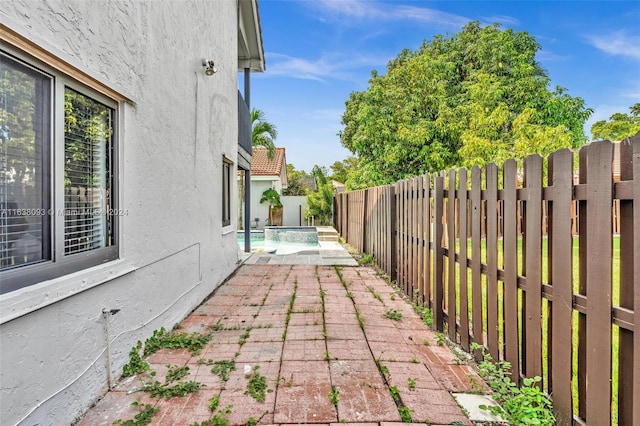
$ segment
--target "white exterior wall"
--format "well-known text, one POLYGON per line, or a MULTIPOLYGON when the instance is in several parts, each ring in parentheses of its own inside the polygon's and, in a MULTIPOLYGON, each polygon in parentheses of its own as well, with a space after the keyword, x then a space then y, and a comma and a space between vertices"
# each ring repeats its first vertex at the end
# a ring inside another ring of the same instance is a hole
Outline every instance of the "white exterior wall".
POLYGON ((306 226, 307 222, 304 217, 305 210, 308 208, 307 197, 305 196, 283 196, 281 199, 283 206, 283 226, 306 226))
POLYGON ((250 197, 251 207, 250 211, 251 215, 250 219, 253 227, 254 226, 256 217, 259 218, 258 227, 257 229, 263 229, 265 225, 265 221, 269 216, 269 202, 260 203, 260 200, 264 191, 270 188, 274 188, 279 193, 281 193, 281 186, 279 181, 275 180, 271 177, 252 177, 251 182, 251 193, 250 197))
MULTIPOLYGON (((120 207, 129 213, 120 218, 120 260, 0 296, 0 424, 59 425, 71 423, 108 389, 107 338, 111 347, 113 377, 120 376, 132 345, 151 336, 153 329, 168 328, 185 317, 235 269, 238 257, 235 227, 238 201, 232 196, 232 227, 222 228, 221 207, 222 155, 237 160, 237 6, 235 0, 155 1, 14 0, 2 2, 0 21, 9 28, 133 100, 135 105, 124 104, 120 110, 120 207), (201 58, 214 59, 218 73, 212 76, 204 76, 201 58), (109 336, 105 334, 104 308, 121 310, 108 318, 109 336)), ((238 193, 233 179, 232 194, 238 193)))

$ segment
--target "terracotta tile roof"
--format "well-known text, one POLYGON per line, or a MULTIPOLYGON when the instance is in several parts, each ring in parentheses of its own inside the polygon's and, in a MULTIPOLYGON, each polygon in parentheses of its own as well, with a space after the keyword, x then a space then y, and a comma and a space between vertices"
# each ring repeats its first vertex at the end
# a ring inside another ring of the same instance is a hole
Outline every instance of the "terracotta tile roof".
POLYGON ((257 147, 252 150, 251 174, 255 176, 280 176, 282 171, 286 164, 285 157, 285 148, 276 148, 276 152, 273 160, 269 160, 267 157, 267 149, 265 148, 257 147))

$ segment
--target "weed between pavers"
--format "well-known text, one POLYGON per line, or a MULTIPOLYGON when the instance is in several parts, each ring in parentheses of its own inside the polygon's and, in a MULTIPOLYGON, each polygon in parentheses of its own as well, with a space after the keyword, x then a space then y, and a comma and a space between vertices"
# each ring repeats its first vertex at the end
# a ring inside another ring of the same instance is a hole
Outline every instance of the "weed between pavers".
POLYGON ((147 425, 152 422, 153 417, 160 409, 150 404, 145 404, 143 407, 140 403, 140 399, 136 399, 131 405, 137 407, 139 411, 134 417, 134 419, 129 419, 124 421, 120 419, 113 422, 114 425, 133 426, 143 426, 147 425))
POLYGON ((365 287, 370 291, 374 298, 376 299, 384 305, 384 302, 380 294, 375 291, 376 290, 369 286, 365 287))
POLYGON ((176 366, 167 364, 168 371, 166 376, 166 380, 168 383, 176 381, 188 375, 190 370, 189 366, 176 366))
POLYGON ((212 334, 201 334, 196 332, 190 333, 183 333, 167 332, 163 326, 160 330, 155 330, 152 336, 148 338, 145 342, 143 354, 147 356, 156 352, 161 348, 172 349, 187 349, 194 355, 198 354, 202 349, 212 338, 212 334))
POLYGON ((298 282, 297 284, 297 276, 294 282, 294 288, 289 304, 285 319, 285 325, 284 330, 282 336, 282 340, 285 341, 286 339, 287 331, 288 329, 288 325, 290 321, 296 296, 298 282))
POLYGON ((133 376, 137 374, 145 372, 150 370, 150 366, 149 363, 143 360, 140 355, 140 351, 142 347, 142 342, 138 341, 136 346, 133 347, 129 353, 130 357, 130 363, 123 365, 123 372, 122 377, 126 377, 133 376))
POLYGON ((416 388, 416 380, 412 378, 409 377, 407 380, 408 387, 411 391, 412 390, 416 388))
POLYGON ((140 389, 143 391, 149 392, 152 398, 156 397, 169 399, 176 396, 183 396, 189 393, 197 392, 204 384, 195 381, 181 382, 174 385, 163 384, 157 381, 147 383, 140 389))
POLYGON ((332 386, 332 389, 328 395, 330 400, 332 404, 337 406, 337 405, 339 401, 339 393, 340 393, 336 386, 332 386))
POLYGON ((227 426, 229 422, 228 415, 230 415, 232 412, 233 405, 229 405, 222 409, 217 413, 213 415, 211 419, 205 420, 201 422, 195 422, 188 425, 190 426, 227 426))
POLYGON ((236 370, 235 363, 235 358, 230 360, 224 360, 218 361, 213 363, 213 368, 212 366, 211 372, 217 375, 221 380, 225 382, 229 380, 229 373, 236 370))
POLYGON ((388 311, 383 315, 386 318, 391 319, 397 321, 402 321, 403 316, 401 312, 400 312, 395 309, 392 309, 388 311))
POLYGON ((215 395, 209 399, 209 408, 211 411, 215 411, 217 408, 219 404, 220 400, 220 395, 215 395))
POLYGON ((413 420, 411 414, 411 413, 415 411, 413 410, 408 407, 404 406, 401 406, 397 408, 400 415, 402 422, 407 423, 413 423, 413 420))
POLYGON ((255 366, 247 384, 247 388, 244 394, 248 394, 253 397, 256 401, 263 402, 265 401, 267 392, 272 392, 274 390, 268 389, 267 382, 267 378, 258 372, 260 366, 255 366))
POLYGON ((278 382, 282 381, 284 386, 287 387, 291 387, 293 383, 293 375, 292 373, 288 381, 284 377, 280 377, 278 381, 278 382))
POLYGON ((240 338, 238 342, 239 345, 242 346, 246 343, 247 340, 250 336, 250 328, 247 328, 244 333, 240 336, 240 338))

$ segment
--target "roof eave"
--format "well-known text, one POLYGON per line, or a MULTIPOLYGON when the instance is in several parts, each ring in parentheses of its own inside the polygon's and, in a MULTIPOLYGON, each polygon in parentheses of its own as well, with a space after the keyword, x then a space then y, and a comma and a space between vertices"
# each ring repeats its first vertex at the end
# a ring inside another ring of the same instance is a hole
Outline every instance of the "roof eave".
POLYGON ((260 20, 258 4, 257 0, 238 0, 238 70, 249 69, 254 72, 261 72, 265 71, 266 67, 260 20))

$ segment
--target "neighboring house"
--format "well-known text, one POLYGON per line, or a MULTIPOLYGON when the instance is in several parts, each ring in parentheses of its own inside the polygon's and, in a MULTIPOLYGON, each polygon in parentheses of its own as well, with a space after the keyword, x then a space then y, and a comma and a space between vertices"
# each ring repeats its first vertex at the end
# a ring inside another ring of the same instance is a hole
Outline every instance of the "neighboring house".
POLYGON ((335 193, 341 193, 345 191, 345 184, 335 180, 331 180, 331 184, 333 185, 335 193))
POLYGON ((280 194, 282 194, 282 190, 288 186, 286 167, 286 161, 285 148, 277 148, 273 159, 269 160, 267 156, 267 148, 255 147, 253 150, 253 157, 251 167, 251 196, 250 207, 252 227, 260 229, 264 227, 266 221, 269 216, 269 202, 259 203, 264 191, 270 188, 274 189, 280 194), (257 223, 254 218, 258 218, 257 223))
POLYGON ((0 233, 0 425, 59 425, 72 423, 116 382, 133 346, 161 327, 168 328, 185 317, 236 269, 239 258, 236 234, 237 214, 237 169, 251 165, 249 108, 238 91, 238 71, 244 72, 244 98, 250 98, 250 72, 265 69, 257 0, 144 1, 14 0, 3 2, 0 14, 0 233))

